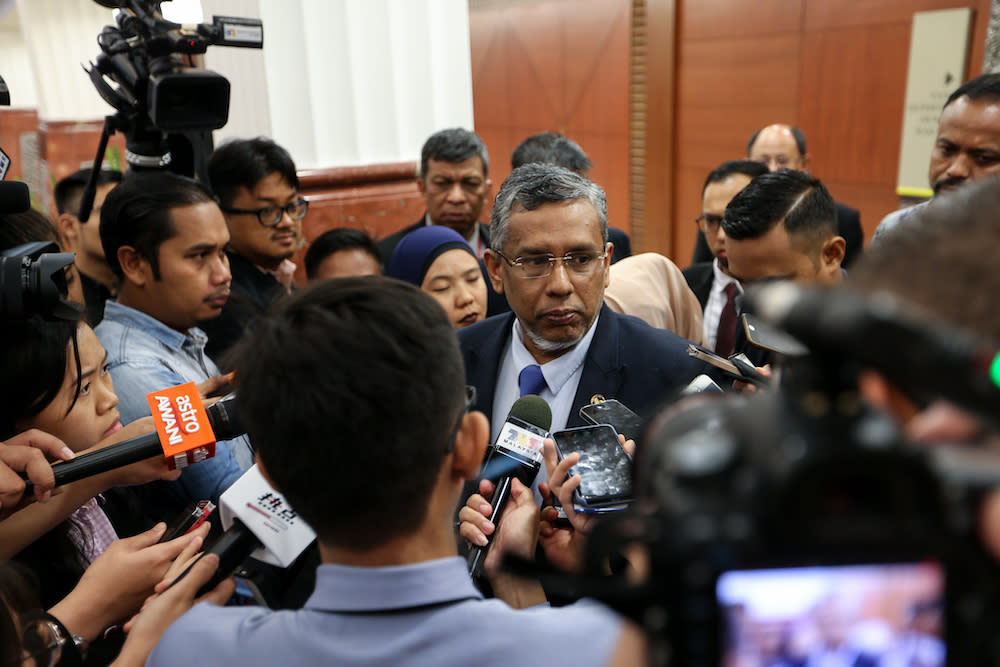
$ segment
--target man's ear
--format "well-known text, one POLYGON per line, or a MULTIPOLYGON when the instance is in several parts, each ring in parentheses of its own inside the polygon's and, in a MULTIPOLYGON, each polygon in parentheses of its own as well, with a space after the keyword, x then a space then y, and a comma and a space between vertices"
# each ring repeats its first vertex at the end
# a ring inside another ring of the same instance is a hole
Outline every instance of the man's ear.
POLYGON ((426 194, 426 184, 423 176, 419 176, 416 181, 418 190, 423 198, 426 194))
POLYGON ((603 266, 604 276, 604 288, 606 289, 610 283, 610 267, 612 255, 614 250, 614 246, 612 242, 607 242, 605 247, 604 268, 603 266))
POLYGON ((62 213, 56 217, 55 222, 62 246, 65 251, 76 252, 79 250, 79 222, 75 216, 67 213, 62 213))
POLYGON ((846 242, 844 238, 839 236, 833 236, 823 243, 821 250, 820 257, 822 267, 821 271, 828 277, 835 277, 839 279, 839 275, 841 271, 841 265, 845 255, 846 249, 846 242))
POLYGON ((152 279, 152 271, 148 260, 142 257, 134 247, 128 246, 120 246, 117 251, 117 257, 124 276, 124 280, 141 287, 152 279))
POLYGON ((482 412, 470 411, 464 415, 455 440, 452 459, 452 469, 465 480, 475 479, 480 471, 490 435, 488 420, 482 412))
POLYGON ((808 172, 811 162, 811 155, 807 153, 802 155, 800 159, 800 171, 808 172))
POLYGON ((500 264, 503 260, 492 249, 487 249, 484 254, 483 260, 486 267, 488 276, 495 292, 498 294, 504 294, 504 289, 500 264))

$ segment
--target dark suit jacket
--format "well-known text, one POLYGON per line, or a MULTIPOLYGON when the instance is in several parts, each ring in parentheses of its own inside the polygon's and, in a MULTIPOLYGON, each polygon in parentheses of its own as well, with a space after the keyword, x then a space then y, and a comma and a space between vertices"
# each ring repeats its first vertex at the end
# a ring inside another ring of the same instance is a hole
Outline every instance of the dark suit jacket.
MULTIPOLYGON (((838 235, 842 236, 846 242, 845 255, 841 266, 846 269, 862 251, 864 238, 860 220, 859 211, 843 204, 835 202, 837 214, 837 225, 838 235)), ((714 259, 702 232, 698 231, 695 247, 692 258, 692 264, 710 261, 714 259)))
MULTIPOLYGON (((612 312, 606 305, 602 307, 597 327, 586 356, 582 373, 566 427, 586 425, 578 413, 578 409, 589 402, 594 393, 617 399, 643 417, 649 417, 659 402, 669 394, 682 388, 700 373, 716 374, 707 365, 689 356, 686 351, 688 341, 668 331, 651 327, 637 318, 612 312)), ((465 365, 467 383, 476 387, 478 392, 477 408, 491 418, 497 378, 507 342, 511 335, 514 313, 488 319, 459 331, 458 335, 465 365)))
MULTIPOLYGON (((426 214, 421 219, 411 225, 385 237, 376 243, 381 254, 384 266, 388 266, 390 262, 393 252, 400 241, 409 233, 425 225, 426 214)), ((489 234, 489 226, 481 223, 477 223, 477 229, 484 245, 488 247, 490 235, 489 234)))
POLYGON ((703 311, 706 306, 714 281, 713 261, 695 263, 683 270, 682 273, 692 291, 698 299, 703 311))
POLYGON ((208 336, 205 352, 220 368, 223 372, 229 370, 220 363, 226 351, 241 337, 243 333, 268 307, 273 301, 285 294, 285 289, 273 276, 262 271, 247 259, 231 251, 227 251, 232 277, 230 297, 218 318, 204 321, 198 325, 208 336))

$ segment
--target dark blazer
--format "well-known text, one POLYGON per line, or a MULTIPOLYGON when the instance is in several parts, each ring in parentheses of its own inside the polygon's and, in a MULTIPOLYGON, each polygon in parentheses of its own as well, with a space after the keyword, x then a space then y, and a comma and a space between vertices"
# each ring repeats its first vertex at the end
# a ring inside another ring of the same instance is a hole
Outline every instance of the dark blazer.
POLYGON ((697 298, 703 310, 706 306, 714 281, 714 276, 713 261, 695 263, 681 271, 690 288, 697 298))
MULTIPOLYGON (((686 351, 689 342, 668 331, 654 328, 637 318, 616 313, 605 305, 601 309, 599 322, 586 357, 579 384, 567 422, 567 427, 586 425, 578 413, 578 409, 589 402, 594 393, 617 399, 643 417, 649 417, 660 401, 669 394, 682 388, 701 372, 718 377, 707 365, 689 356, 686 351)), ((476 387, 478 394, 477 408, 493 420, 492 410, 497 379, 504 350, 511 334, 514 314, 510 313, 488 319, 459 331, 458 335, 465 365, 467 383, 476 387)))
MULTIPOLYGON (((837 214, 837 227, 838 235, 842 236, 846 242, 845 255, 841 266, 846 269, 861 252, 863 248, 864 236, 860 221, 859 211, 843 204, 835 202, 837 214)), ((697 235, 695 247, 692 258, 692 264, 714 260, 703 233, 699 231, 697 235)))
POLYGON ((284 287, 271 275, 262 271, 251 262, 235 252, 227 251, 232 277, 230 297, 218 318, 201 322, 197 325, 209 336, 204 352, 220 367, 223 372, 229 370, 220 362, 230 347, 237 342, 244 332, 260 315, 264 313, 272 302, 286 293, 284 287))
MULTIPOLYGON (((400 230, 380 240, 376 244, 381 254, 384 266, 388 266, 390 262, 393 252, 400 241, 409 233, 425 225, 426 214, 421 219, 411 225, 400 230)), ((488 247, 490 237, 488 225, 476 222, 477 230, 484 245, 488 247)))

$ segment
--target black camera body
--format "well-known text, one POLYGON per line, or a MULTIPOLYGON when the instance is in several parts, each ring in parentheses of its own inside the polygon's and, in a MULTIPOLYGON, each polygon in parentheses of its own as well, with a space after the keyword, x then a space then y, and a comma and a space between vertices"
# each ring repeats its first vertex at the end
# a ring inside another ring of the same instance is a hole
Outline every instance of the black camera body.
POLYGON ((22 318, 38 314, 47 319, 76 319, 80 311, 66 300, 67 294, 66 268, 73 263, 74 253, 60 253, 57 244, 50 242, 35 242, 15 247, 0 253, 0 313, 5 319, 22 318))

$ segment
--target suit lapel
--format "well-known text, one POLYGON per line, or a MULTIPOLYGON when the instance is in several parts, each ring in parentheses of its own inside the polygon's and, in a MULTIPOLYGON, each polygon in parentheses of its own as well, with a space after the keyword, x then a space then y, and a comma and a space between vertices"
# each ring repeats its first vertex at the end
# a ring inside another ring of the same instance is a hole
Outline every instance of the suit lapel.
POLYGON ((585 424, 577 411, 580 406, 590 403, 592 397, 596 394, 601 394, 608 398, 620 397, 623 372, 619 350, 619 316, 604 305, 601 310, 597 328, 587 353, 571 412, 567 420, 567 427, 581 426, 585 424))
POLYGON ((470 383, 478 388, 478 396, 476 409, 484 413, 492 422, 492 410, 497 380, 501 363, 508 339, 511 334, 514 315, 511 313, 499 319, 498 324, 475 344, 467 347, 467 377, 470 383))

